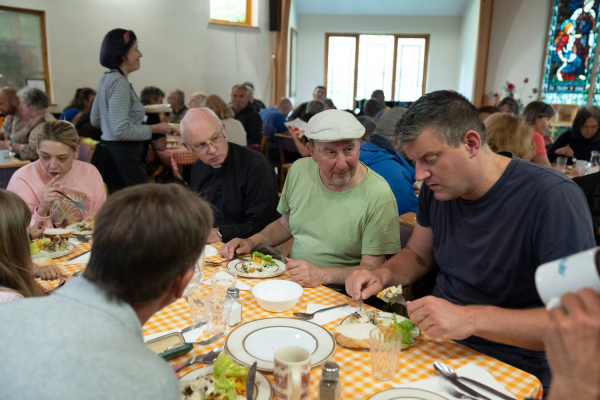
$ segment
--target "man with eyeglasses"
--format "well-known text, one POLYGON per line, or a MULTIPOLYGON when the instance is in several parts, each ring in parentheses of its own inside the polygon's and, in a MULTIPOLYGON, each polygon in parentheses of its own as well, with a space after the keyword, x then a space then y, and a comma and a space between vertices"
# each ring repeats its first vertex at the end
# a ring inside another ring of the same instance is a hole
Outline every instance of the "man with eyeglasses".
POLYGON ((237 237, 248 238, 279 218, 277 210, 278 200, 277 181, 273 168, 263 155, 257 152, 227 141, 225 126, 213 111, 207 108, 194 108, 187 112, 181 123, 181 130, 185 147, 194 152, 198 159, 192 167, 190 186, 192 190, 201 194, 213 207, 215 225, 208 238, 208 243, 220 241, 226 242, 237 237))

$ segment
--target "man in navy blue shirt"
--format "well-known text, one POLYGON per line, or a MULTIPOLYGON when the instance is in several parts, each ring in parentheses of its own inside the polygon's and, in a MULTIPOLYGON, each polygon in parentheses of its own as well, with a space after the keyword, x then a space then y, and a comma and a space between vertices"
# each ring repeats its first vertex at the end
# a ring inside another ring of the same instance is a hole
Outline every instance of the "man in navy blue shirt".
POLYGON ((267 108, 260 111, 259 114, 262 119, 262 131, 268 136, 269 155, 272 162, 277 162, 279 158, 278 145, 278 140, 275 134, 278 133, 287 133, 289 130, 285 123, 287 120, 287 116, 293 108, 291 101, 287 98, 284 97, 279 100, 274 107, 267 108))
POLYGON ((408 303, 407 307, 410 319, 431 337, 451 339, 537 376, 547 391, 550 381, 550 373, 544 351, 543 336, 548 324, 548 315, 536 291, 534 273, 537 266, 595 246, 590 213, 582 190, 565 175, 546 167, 494 154, 487 145, 485 126, 475 107, 464 97, 454 91, 438 91, 427 94, 414 103, 397 124, 396 133, 399 144, 416 164, 416 179, 425 181, 418 200, 417 224, 407 247, 375 271, 356 271, 346 281, 346 290, 355 299, 365 299, 392 285, 409 285, 417 281, 437 264, 440 269, 433 294, 408 303))

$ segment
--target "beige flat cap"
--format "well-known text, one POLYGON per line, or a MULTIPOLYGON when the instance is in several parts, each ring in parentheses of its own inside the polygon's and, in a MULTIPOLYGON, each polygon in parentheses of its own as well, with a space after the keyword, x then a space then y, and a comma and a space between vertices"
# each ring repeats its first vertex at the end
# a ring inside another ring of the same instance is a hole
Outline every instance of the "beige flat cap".
POLYGON ((330 142, 355 139, 361 138, 365 134, 365 129, 361 123, 351 114, 345 111, 333 109, 321 112, 313 116, 308 123, 305 134, 308 139, 326 142, 330 142))

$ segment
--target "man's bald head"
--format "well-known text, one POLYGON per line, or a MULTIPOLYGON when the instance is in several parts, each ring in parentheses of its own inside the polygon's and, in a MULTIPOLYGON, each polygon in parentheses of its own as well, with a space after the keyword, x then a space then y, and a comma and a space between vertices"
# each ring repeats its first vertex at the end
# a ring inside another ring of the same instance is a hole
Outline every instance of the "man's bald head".
POLYGON ((187 112, 181 122, 181 131, 186 147, 194 152, 199 159, 204 163, 208 165, 215 166, 221 165, 224 161, 228 152, 225 129, 222 122, 213 111, 207 108, 193 108, 187 112))
POLYGON ((283 97, 276 103, 275 107, 279 113, 280 113, 287 116, 289 113, 293 108, 293 106, 291 102, 288 98, 283 97))
POLYGON ((18 113, 20 101, 17 95, 17 90, 11 87, 5 86, 0 88, 0 113, 5 116, 11 115, 15 115, 18 113))

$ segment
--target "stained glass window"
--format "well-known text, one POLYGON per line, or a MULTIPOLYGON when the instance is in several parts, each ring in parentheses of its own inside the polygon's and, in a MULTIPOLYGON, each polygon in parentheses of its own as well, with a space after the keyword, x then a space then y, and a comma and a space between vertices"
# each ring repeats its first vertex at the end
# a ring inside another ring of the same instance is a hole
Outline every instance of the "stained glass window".
POLYGON ((599 24, 597 20, 599 5, 595 0, 552 0, 553 7, 549 27, 546 60, 544 74, 544 82, 542 88, 542 95, 545 102, 550 103, 557 103, 586 105, 588 101, 588 93, 593 76, 594 54, 597 37, 597 28, 599 24))

